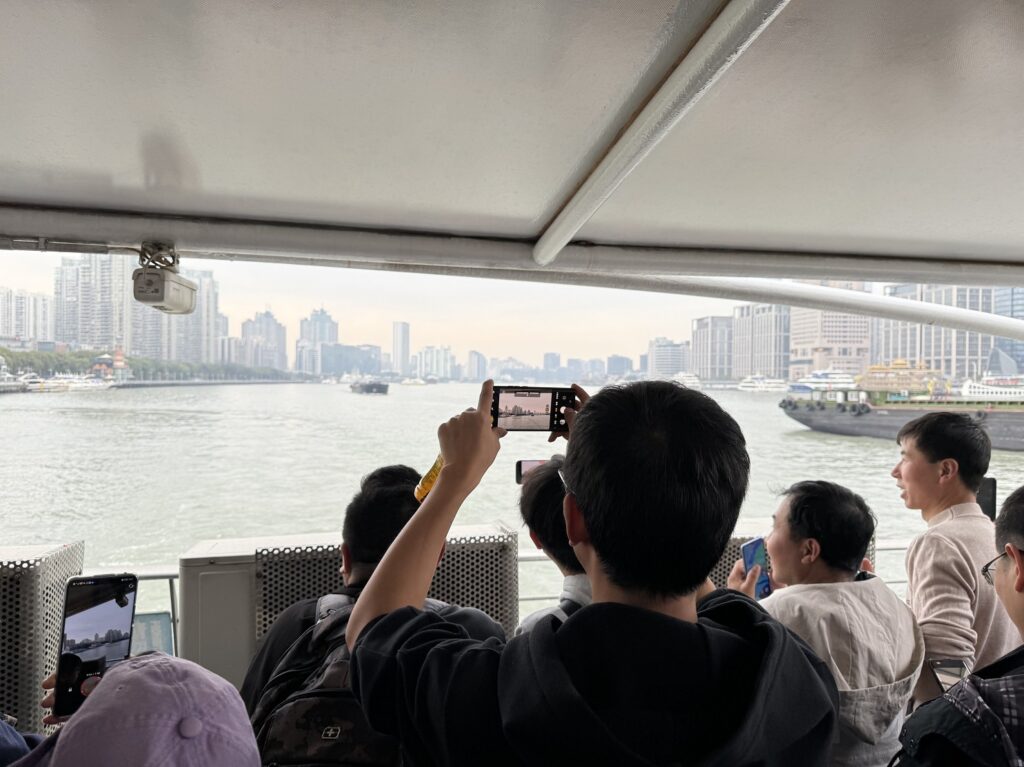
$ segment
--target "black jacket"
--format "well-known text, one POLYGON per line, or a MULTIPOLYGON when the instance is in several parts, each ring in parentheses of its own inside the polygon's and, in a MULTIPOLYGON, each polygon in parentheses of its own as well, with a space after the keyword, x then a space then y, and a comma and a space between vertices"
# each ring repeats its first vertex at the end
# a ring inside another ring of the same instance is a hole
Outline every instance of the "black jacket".
POLYGON ((837 717, 838 693, 829 671, 807 646, 745 596, 720 589, 699 604, 697 625, 621 604, 595 604, 579 610, 563 624, 551 616, 539 622, 532 632, 509 641, 473 639, 465 629, 439 616, 408 608, 383 616, 362 632, 353 657, 353 686, 373 727, 399 737, 414 764, 645 765, 670 764, 741 765, 827 765, 837 717))

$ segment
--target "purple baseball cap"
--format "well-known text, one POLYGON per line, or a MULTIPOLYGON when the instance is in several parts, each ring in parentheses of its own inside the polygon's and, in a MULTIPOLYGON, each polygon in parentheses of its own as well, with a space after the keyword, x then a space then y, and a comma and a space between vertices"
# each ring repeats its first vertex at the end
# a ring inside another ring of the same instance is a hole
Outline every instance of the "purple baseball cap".
POLYGON ((159 653, 151 653, 126 660, 110 670, 80 708, 62 728, 11 767, 108 767, 112 765, 144 767, 259 767, 261 761, 252 729, 240 696, 230 683, 193 662, 159 653))

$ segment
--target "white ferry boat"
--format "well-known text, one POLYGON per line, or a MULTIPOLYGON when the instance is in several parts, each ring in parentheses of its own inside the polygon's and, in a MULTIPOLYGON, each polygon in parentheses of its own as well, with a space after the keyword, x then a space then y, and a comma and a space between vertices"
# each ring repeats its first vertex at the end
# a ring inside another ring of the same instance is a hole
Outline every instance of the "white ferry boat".
POLYGON ((1024 378, 1018 377, 985 377, 979 382, 968 380, 964 382, 959 393, 961 400, 975 402, 1014 403, 1024 403, 1024 378))
POLYGON ((789 383, 783 379, 775 379, 760 375, 754 375, 743 378, 737 386, 737 390, 748 392, 784 392, 788 391, 789 383))
POLYGON ((850 391, 857 388, 856 380, 851 375, 833 370, 813 371, 810 375, 789 384, 788 391, 793 394, 810 394, 816 392, 850 391))
POLYGON ((703 385, 699 377, 691 373, 677 373, 671 379, 690 389, 697 390, 703 390, 703 385))

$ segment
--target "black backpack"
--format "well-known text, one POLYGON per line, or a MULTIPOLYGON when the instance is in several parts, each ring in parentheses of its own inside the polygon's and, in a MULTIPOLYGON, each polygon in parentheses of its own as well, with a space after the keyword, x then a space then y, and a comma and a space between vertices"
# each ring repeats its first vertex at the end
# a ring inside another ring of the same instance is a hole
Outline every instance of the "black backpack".
MULTIPOLYGON (((345 641, 345 630, 355 599, 342 595, 327 595, 318 600, 316 611, 317 622, 294 642, 279 662, 260 696, 251 718, 263 764, 285 767, 311 767, 315 765, 400 765, 402 761, 399 741, 371 729, 351 688, 350 669, 351 656, 345 641)), ((439 610, 445 604, 428 599, 424 609, 439 610)))

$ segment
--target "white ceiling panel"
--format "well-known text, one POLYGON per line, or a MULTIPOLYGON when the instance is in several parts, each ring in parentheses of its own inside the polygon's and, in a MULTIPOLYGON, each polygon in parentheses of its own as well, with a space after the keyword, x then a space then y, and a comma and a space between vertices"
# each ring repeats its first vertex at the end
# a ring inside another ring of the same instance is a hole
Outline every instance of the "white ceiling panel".
POLYGON ((579 232, 576 239, 633 244, 820 251, 1024 260, 1024 3, 1001 0, 794 0, 579 232))
POLYGON ((43 204, 521 237, 535 237, 722 5, 724 0, 633 0, 625 3, 584 0, 341 1, 159 0, 5 0, 0 28, 0 202, 43 204))

